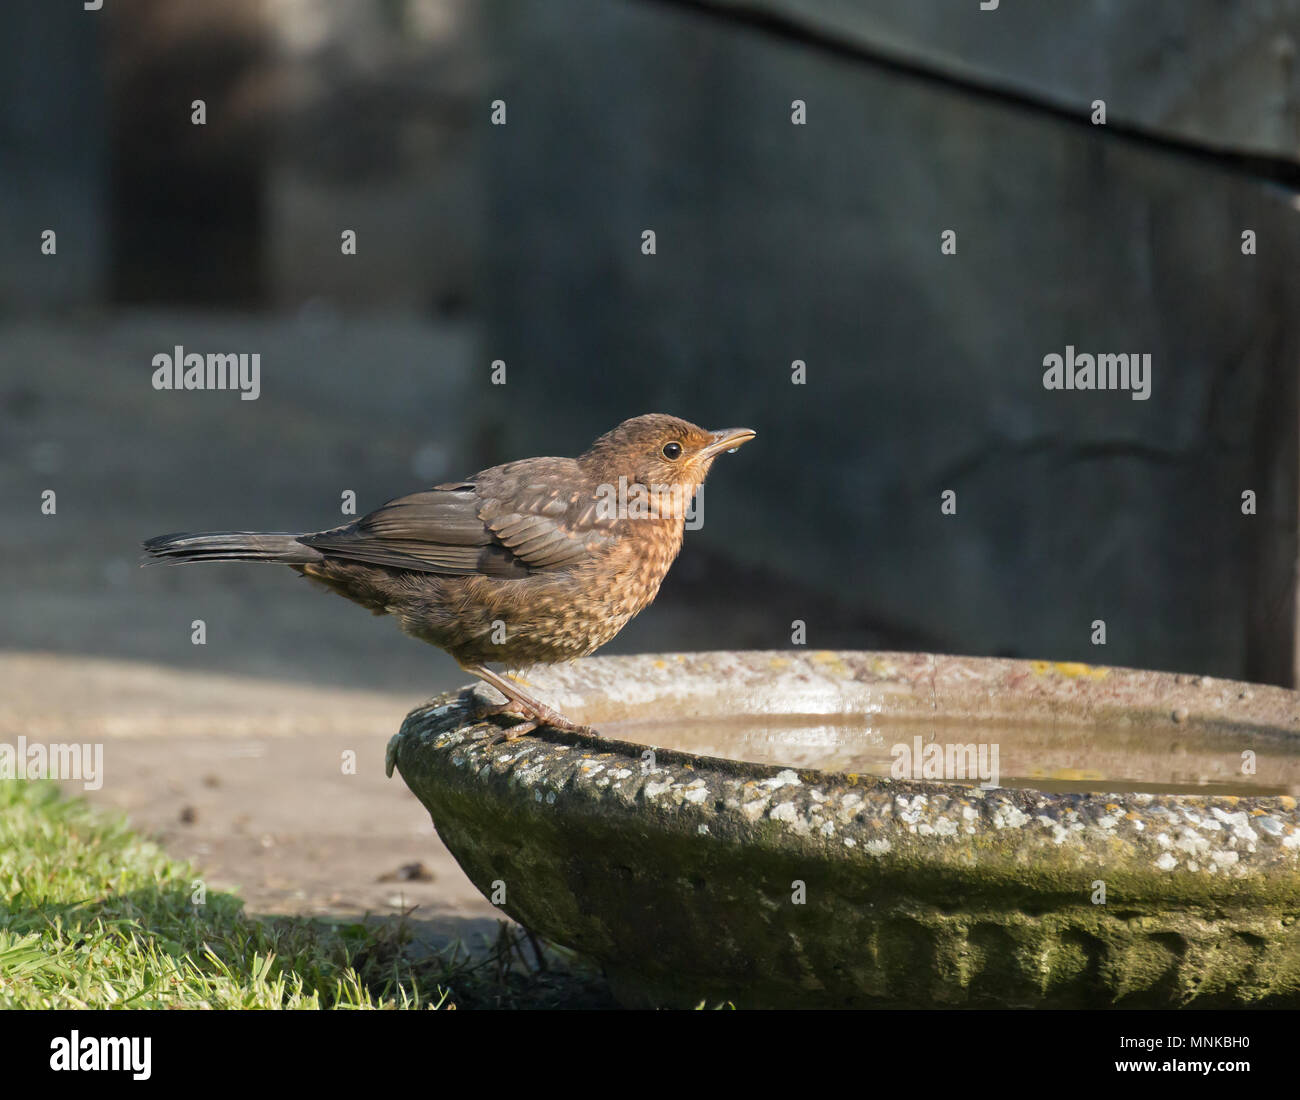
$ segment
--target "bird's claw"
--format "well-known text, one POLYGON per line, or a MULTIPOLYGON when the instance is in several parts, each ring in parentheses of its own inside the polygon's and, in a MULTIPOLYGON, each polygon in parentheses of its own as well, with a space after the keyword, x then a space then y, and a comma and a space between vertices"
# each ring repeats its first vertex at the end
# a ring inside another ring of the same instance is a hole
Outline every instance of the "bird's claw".
POLYGON ((500 715, 521 720, 503 728, 503 740, 513 741, 541 728, 553 729, 558 731, 596 735, 592 727, 575 723, 559 712, 548 707, 540 706, 535 709, 515 700, 509 700, 499 703, 490 702, 472 688, 466 701, 470 707, 470 714, 473 721, 477 722, 500 715))

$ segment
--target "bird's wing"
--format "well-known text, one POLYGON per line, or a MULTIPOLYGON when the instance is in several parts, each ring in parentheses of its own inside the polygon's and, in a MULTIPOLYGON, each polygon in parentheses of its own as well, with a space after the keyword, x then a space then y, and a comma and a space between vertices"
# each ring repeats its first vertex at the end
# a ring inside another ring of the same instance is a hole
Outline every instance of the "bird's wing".
POLYGON ((496 540, 530 571, 561 570, 577 564, 616 539, 615 523, 602 515, 596 500, 567 488, 542 485, 514 487, 513 491, 499 492, 484 498, 480 514, 496 540))
POLYGON ((518 475, 447 484, 391 501, 351 525, 302 537, 301 542, 334 556, 402 569, 436 574, 521 577, 537 571, 561 570, 577 564, 596 548, 615 538, 610 524, 598 516, 595 501, 579 499, 561 484, 533 483, 518 475))

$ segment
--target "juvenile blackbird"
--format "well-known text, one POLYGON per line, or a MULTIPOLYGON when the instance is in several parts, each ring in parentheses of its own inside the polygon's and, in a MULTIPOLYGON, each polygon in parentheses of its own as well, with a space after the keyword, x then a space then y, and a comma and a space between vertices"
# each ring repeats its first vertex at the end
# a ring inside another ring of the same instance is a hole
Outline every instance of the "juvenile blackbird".
POLYGON ((537 457, 493 467, 468 478, 395 499, 352 523, 316 533, 180 533, 154 537, 142 545, 151 556, 176 562, 240 560, 284 564, 379 614, 394 614, 405 632, 445 649, 464 668, 504 694, 507 703, 486 709, 524 718, 507 732, 512 739, 541 725, 574 730, 574 723, 525 692, 518 683, 485 667, 490 662, 505 664, 507 670, 587 656, 615 636, 627 622, 653 600, 682 543, 687 509, 716 456, 756 437, 748 427, 709 432, 674 416, 652 413, 628 420, 595 441, 580 458, 537 457))

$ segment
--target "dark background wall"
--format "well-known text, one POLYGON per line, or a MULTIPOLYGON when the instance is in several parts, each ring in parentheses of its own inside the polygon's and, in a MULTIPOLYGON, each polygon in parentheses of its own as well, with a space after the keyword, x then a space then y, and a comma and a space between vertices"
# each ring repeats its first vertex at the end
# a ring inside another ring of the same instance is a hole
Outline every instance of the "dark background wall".
POLYGON ((1077 658, 1288 679, 1293 599, 1289 543, 1294 521, 1297 215, 1289 185, 1294 100, 1274 57, 1287 21, 1255 27, 1258 48, 1243 59, 1246 15, 1233 16, 1220 50, 1207 37, 1215 21, 1192 5, 1144 9, 1137 26, 1090 4, 1066 18, 950 6, 937 40, 930 5, 867 5, 857 14, 829 4, 719 5, 791 16, 790 35, 679 5, 501 5, 495 25, 514 59, 506 95, 515 113, 487 142, 486 334, 490 352, 515 365, 519 408, 541 401, 579 436, 624 409, 687 394, 706 421, 756 422, 762 435, 743 485, 709 497, 709 527, 743 560, 806 579, 874 622, 909 625, 952 651, 1077 658), (1041 359, 1070 343, 1082 351, 1150 352, 1153 395, 1046 392, 1041 359), (1278 154, 1283 165, 1198 156, 1207 142, 1278 154), (1226 84, 1220 69, 1273 67, 1279 82, 1226 84), (929 74, 855 55, 855 44, 895 51, 929 74), (1112 95, 1113 129, 1089 124, 1091 100, 1112 95), (1243 489, 1267 499, 1259 516, 1241 515, 1243 489), (641 228, 657 230, 658 255, 640 254, 641 228), (1105 655, 1090 643, 1095 618, 1109 627, 1105 655), (807 361, 808 385, 790 385, 791 360, 807 361), (942 490, 957 491, 958 515, 940 515, 942 490), (1259 255, 1241 254, 1242 230, 1259 234, 1259 255), (940 254, 942 230, 957 231, 957 255, 940 254), (794 99, 808 103, 807 126, 790 124, 794 99), (1253 116, 1243 98, 1284 111, 1253 116), (519 201, 519 179, 528 178, 535 201, 519 201), (1036 95, 1075 114, 1037 108, 1036 95), (1219 101, 1193 75, 1201 65, 1219 101), (997 77, 973 87, 953 77, 997 77), (1022 89, 1028 103, 995 92, 1022 89))
POLYGON ((0 40, 0 258, 0 483, 9 516, 0 645, 220 666, 274 675, 396 685, 460 675, 392 628, 270 570, 135 571, 135 543, 144 535, 190 527, 316 528, 338 522, 339 492, 354 488, 361 506, 525 453, 574 453, 624 416, 661 409, 713 426, 753 425, 761 438, 715 471, 704 516, 657 604, 612 649, 787 646, 792 619, 806 621, 809 645, 920 648, 1146 666, 1292 683, 1295 665, 1297 262, 1300 257, 1298 3, 1004 6, 940 3, 465 2, 168 4, 120 0, 99 12, 35 5, 0 40), (262 352, 263 398, 153 392, 150 356, 174 346, 262 352), (1151 353, 1152 397, 1044 390, 1042 358, 1070 344, 1082 351, 1151 353), (219 625, 206 653, 188 645, 188 622, 202 611, 219 625), (59 229, 59 256, 40 256, 39 231, 59 229), (61 491, 58 518, 38 512, 44 487, 61 491), (207 99, 208 126, 189 124, 192 99, 207 99), (358 230, 357 256, 339 254, 342 229, 358 230), (1107 125, 1088 121, 1094 99, 1107 101, 1107 125), (495 359, 507 361, 508 384, 490 384, 495 359), (1245 489, 1258 493, 1258 515, 1241 514, 1245 489), (1091 644, 1093 620, 1106 620, 1107 645, 1091 644), (957 254, 940 253, 943 230, 956 230, 957 254), (807 103, 807 125, 791 125, 794 99, 807 103), (794 359, 807 363, 806 385, 790 384, 794 359), (1257 255, 1241 254, 1244 229, 1257 233, 1257 255), (940 493, 951 489, 958 514, 941 515, 940 493), (496 99, 507 102, 507 125, 490 123, 496 99), (643 230, 656 231, 656 255, 641 253, 643 230))

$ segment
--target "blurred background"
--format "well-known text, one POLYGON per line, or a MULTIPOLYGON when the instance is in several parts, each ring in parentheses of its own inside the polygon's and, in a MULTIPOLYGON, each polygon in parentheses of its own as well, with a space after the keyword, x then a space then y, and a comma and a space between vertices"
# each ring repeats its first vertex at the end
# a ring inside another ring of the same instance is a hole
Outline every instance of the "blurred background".
POLYGON ((1300 96, 1297 3, 1159 2, 1135 11, 1100 2, 981 11, 975 2, 902 3, 386 0, 365 4, 309 0, 117 0, 94 12, 72 3, 11 8, 0 44, 0 470, 6 501, 3 645, 410 689, 451 663, 274 570, 135 570, 136 541, 163 530, 217 528, 315 529, 340 522, 340 492, 355 489, 361 511, 417 487, 530 453, 572 454, 627 415, 662 409, 710 426, 755 425, 761 441, 716 471, 705 514, 653 612, 632 624, 610 650, 788 645, 796 618, 813 646, 895 647, 1094 661, 1291 683, 1294 675, 1300 96), (175 347, 261 353, 262 398, 153 391, 151 357, 175 347), (1065 348, 1152 354, 1152 397, 1043 390, 1042 357, 1065 348), (201 602, 213 636, 205 651, 189 645, 188 622, 201 602), (38 510, 43 489, 58 490, 57 519, 38 510), (491 361, 506 362, 507 385, 492 385, 491 361), (940 514, 945 489, 957 493, 957 515, 940 514), (1245 489, 1257 493, 1257 515, 1241 514, 1245 489), (43 230, 56 230, 56 255, 42 253, 43 230))
POLYGON ((440 658, 276 571, 234 566, 182 571, 134 569, 138 538, 179 528, 315 529, 339 522, 340 492, 355 489, 361 512, 396 494, 534 452, 572 454, 627 415, 662 409, 711 426, 753 424, 762 442, 717 469, 704 515, 655 611, 630 627, 611 649, 787 646, 797 618, 814 646, 894 647, 1083 660, 1286 682, 1293 678, 1300 79, 1295 61, 1300 4, 1165 2, 1133 12, 1101 2, 981 11, 977 3, 743 3, 246 0, 117 0, 98 11, 52 3, 11 9, 0 49, 0 285, 6 569, 2 644, 399 687, 423 684, 440 658), (260 352, 262 397, 153 391, 151 356, 179 344, 188 350, 260 352), (1041 357, 1065 348, 1152 354, 1152 397, 1043 390, 1041 357), (214 639, 201 651, 173 621, 202 597, 214 639), (44 488, 58 490, 57 519, 36 507, 44 488), (940 514, 943 490, 957 492, 957 515, 940 514), (506 362, 507 385, 492 385, 491 361, 506 362), (42 230, 56 230, 56 255, 42 254, 42 230), (941 254, 942 230, 955 230, 956 255, 941 254), (1245 489, 1258 494, 1257 515, 1242 516, 1245 489), (792 361, 806 362, 806 385, 791 384, 792 361))
MULTIPOLYGON (((1297 367, 1300 362, 1300 0, 1005 3, 984 11, 976 0, 550 0, 546 3, 456 0, 109 0, 8 6, 0 39, 0 485, 5 503, 0 648, 14 654, 113 660, 103 691, 144 669, 238 677, 222 695, 233 708, 253 681, 389 693, 375 728, 394 731, 405 706, 465 679, 448 658, 283 571, 240 565, 137 570, 139 540, 176 529, 318 529, 342 522, 340 494, 355 491, 359 514, 405 492, 529 454, 574 454, 626 416, 663 410, 711 427, 752 425, 759 440, 714 468, 704 514, 658 599, 605 652, 788 646, 797 619, 811 647, 895 648, 1084 661, 1293 684, 1296 677, 1297 367), (261 396, 154 391, 152 356, 174 349, 261 354, 261 396), (1043 389, 1043 356, 1079 350, 1152 355, 1151 397, 1043 389), (207 645, 190 644, 193 619, 207 623, 207 645)), ((9 663, 11 728, 78 698, 89 679, 77 665, 9 663)), ((121 723, 169 722, 197 689, 140 688, 121 723)))

